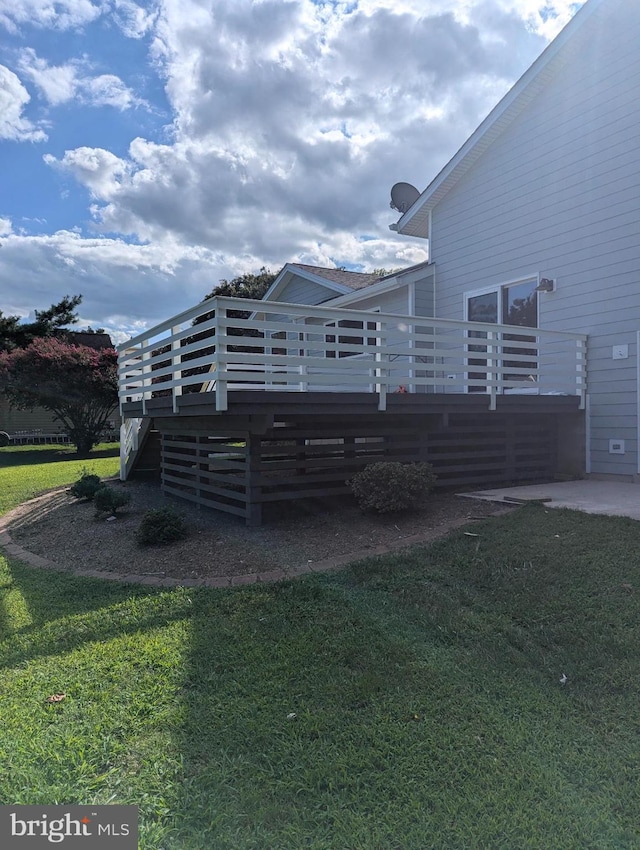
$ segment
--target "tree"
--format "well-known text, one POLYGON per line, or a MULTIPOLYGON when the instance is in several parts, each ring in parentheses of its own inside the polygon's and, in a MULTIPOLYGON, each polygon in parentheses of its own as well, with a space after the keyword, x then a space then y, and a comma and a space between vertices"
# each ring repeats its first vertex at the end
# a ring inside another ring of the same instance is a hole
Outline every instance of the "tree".
POLYGON ((221 279, 219 283, 203 300, 207 300, 218 295, 223 296, 256 299, 262 299, 264 295, 277 277, 277 274, 272 272, 263 266, 257 274, 246 274, 235 277, 231 280, 221 279))
POLYGON ((35 322, 23 323, 19 316, 5 316, 0 310, 0 351, 11 351, 17 348, 25 348, 37 338, 57 336, 63 338, 65 334, 64 326, 76 323, 78 319, 76 309, 82 301, 82 295, 66 296, 58 303, 43 311, 35 311, 35 322))
POLYGON ((117 381, 117 352, 112 348, 98 350, 82 345, 74 345, 55 337, 35 338, 27 347, 0 352, 0 388, 15 407, 26 410, 41 407, 51 412, 64 426, 80 457, 86 456, 97 443, 110 415, 118 402, 117 381))
MULTIPOLYGON (((203 300, 204 302, 217 296, 222 296, 260 300, 278 276, 263 266, 257 274, 250 273, 238 276, 231 280, 221 279, 219 283, 203 300)), ((231 327, 228 332, 228 336, 263 338, 260 331, 244 327, 231 327)), ((202 349, 190 355, 185 356, 184 362, 213 353, 216 349, 212 348, 202 349)), ((246 319, 251 315, 251 311, 230 310, 227 317, 246 319)), ((183 346, 207 338, 210 333, 194 334, 194 335, 183 340, 183 346)), ((213 312, 207 312, 194 319, 193 323, 194 327, 215 317, 213 312)), ((183 371, 183 376, 204 374, 208 372, 208 368, 203 366, 183 371)), ((253 351, 256 349, 230 345, 229 351, 253 351)), ((158 364, 157 368, 168 364, 169 360, 158 364)), ((160 349, 153 354, 165 352, 160 349)), ((159 395, 164 391, 158 391, 159 395)))

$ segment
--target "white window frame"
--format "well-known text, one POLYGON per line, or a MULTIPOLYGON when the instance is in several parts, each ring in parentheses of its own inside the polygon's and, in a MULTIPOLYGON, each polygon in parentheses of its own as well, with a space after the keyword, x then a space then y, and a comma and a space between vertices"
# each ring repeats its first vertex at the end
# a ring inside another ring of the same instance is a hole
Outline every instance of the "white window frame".
MULTIPOLYGON (((345 336, 357 336, 358 328, 341 328, 333 321, 324 323, 324 327, 333 329, 337 332, 331 335, 335 335, 337 340, 340 335, 345 336), (342 334, 337 333, 339 330, 346 331, 342 334), (349 335, 348 331, 356 332, 349 335)), ((345 357, 339 358, 339 351, 335 352, 337 356, 334 358, 329 358, 329 352, 325 350, 325 359, 331 359, 340 360, 366 357, 367 353, 356 354, 348 352, 345 357)), ((366 339, 366 331, 371 330, 380 331, 381 327, 379 320, 375 322, 376 326, 375 329, 366 328, 365 325, 373 321, 367 318, 363 318, 362 339, 366 339)), ((378 314, 382 312, 381 305, 362 311, 364 317, 371 313, 378 314)), ((357 321, 352 318, 345 321, 357 321)), ((376 336, 376 345, 379 339, 376 336)))
MULTIPOLYGON (((504 325, 502 293, 504 289, 530 282, 535 283, 538 287, 540 279, 539 273, 535 272, 509 280, 463 292, 463 309, 464 321, 469 322, 469 300, 474 297, 495 293, 497 297, 497 325, 504 325)), ((536 328, 539 328, 540 318, 540 301, 539 297, 536 301, 536 328)), ((491 359, 487 358, 487 378, 491 380, 491 359)), ((465 385, 465 392, 470 393, 477 389, 465 385)), ((465 375, 465 381, 469 380, 470 371, 466 368, 465 375)), ((474 352, 469 352, 469 345, 474 343, 466 343, 466 355, 474 352)), ((470 365, 468 355, 465 359, 466 367, 470 365)), ((484 392, 491 392, 488 386, 484 392)))

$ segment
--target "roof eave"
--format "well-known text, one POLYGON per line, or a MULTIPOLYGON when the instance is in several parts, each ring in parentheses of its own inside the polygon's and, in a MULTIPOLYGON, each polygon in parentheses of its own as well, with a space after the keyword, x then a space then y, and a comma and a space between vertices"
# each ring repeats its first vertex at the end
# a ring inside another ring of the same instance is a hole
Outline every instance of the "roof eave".
POLYGON ((290 281, 293 276, 298 276, 320 285, 339 294, 345 294, 352 291, 347 287, 308 272, 291 263, 287 263, 280 272, 272 284, 264 295, 262 300, 276 300, 279 293, 290 281))

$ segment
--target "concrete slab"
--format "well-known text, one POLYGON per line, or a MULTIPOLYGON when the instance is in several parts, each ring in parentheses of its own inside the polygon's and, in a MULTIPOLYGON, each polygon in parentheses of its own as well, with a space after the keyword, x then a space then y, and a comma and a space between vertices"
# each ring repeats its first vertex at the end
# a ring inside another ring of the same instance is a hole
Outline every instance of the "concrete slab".
POLYGON ((555 508, 562 507, 597 514, 624 516, 640 520, 640 485, 607 481, 580 480, 574 481, 491 489, 462 494, 466 497, 502 502, 509 501, 513 503, 535 501, 543 501, 545 506, 555 508))

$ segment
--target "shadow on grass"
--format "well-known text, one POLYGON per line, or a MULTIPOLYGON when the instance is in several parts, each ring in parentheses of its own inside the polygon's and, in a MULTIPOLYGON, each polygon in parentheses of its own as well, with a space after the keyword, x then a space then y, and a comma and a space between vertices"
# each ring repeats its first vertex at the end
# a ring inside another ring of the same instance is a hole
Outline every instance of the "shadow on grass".
POLYGON ((112 638, 162 626, 191 614, 186 592, 168 592, 136 585, 127 585, 104 580, 79 578, 60 572, 37 570, 13 561, 0 574, 0 667, 11 667, 44 657, 73 651, 88 643, 107 641, 112 638), (17 627, 12 612, 17 607, 21 611, 25 624, 17 627))
POLYGON ((377 619, 355 609, 343 592, 315 576, 304 579, 218 593, 199 592, 194 595, 190 653, 185 659, 182 712, 184 721, 180 743, 185 779, 173 806, 173 847, 190 848, 214 847, 220 850, 266 847, 282 848, 351 846, 334 832, 333 816, 344 817, 344 836, 365 827, 367 802, 362 800, 368 786, 380 788, 374 805, 383 803, 396 781, 390 768, 395 757, 416 733, 414 698, 420 682, 420 667, 410 646, 381 627, 377 619))
POLYGON ((115 444, 104 448, 94 450, 86 457, 79 456, 72 447, 43 447, 39 448, 27 447, 11 447, 0 449, 0 467, 9 467, 35 465, 83 460, 89 462, 96 459, 102 458, 119 457, 119 446, 115 444))

